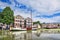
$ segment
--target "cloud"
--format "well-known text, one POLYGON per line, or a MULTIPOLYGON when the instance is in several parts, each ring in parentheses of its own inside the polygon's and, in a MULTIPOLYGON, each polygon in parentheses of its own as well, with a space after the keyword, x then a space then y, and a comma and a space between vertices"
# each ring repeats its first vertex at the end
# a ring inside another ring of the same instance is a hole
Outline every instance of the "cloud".
POLYGON ((14 15, 20 15, 24 17, 24 18, 29 17, 30 17, 31 12, 32 14, 33 21, 38 21, 39 20, 41 22, 47 22, 45 23, 51 22, 49 23, 54 22, 60 22, 60 18, 59 20, 60 16, 60 0, 7 0, 9 1, 5 0, 3 1, 1 0, 0 1, 0 9, 4 9, 7 5, 8 6, 14 11, 14 15))
POLYGON ((30 17, 30 14, 28 13, 26 13, 17 8, 14 12, 14 14, 15 16, 19 14, 23 17, 25 18, 30 17))
POLYGON ((60 13, 56 13, 52 15, 37 15, 34 17, 41 17, 48 18, 52 18, 58 16, 60 16, 60 13))
POLYGON ((34 21, 40 21, 41 23, 45 22, 46 23, 60 23, 60 16, 56 16, 58 17, 46 18, 34 18, 34 21))
POLYGON ((60 2, 59 0, 23 0, 25 1, 21 0, 20 1, 16 0, 19 2, 30 6, 37 10, 39 12, 44 13, 42 14, 47 13, 44 15, 48 15, 53 14, 54 11, 59 9, 57 8, 59 7, 60 8, 59 6, 60 2))

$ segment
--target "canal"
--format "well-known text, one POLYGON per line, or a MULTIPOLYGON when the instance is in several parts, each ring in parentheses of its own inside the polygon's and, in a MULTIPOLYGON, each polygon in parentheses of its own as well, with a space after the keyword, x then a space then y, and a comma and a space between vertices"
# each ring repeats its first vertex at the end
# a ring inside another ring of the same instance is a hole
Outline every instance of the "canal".
POLYGON ((15 32, 9 31, 0 31, 0 40, 60 40, 60 34, 58 33, 54 34, 56 33, 43 33, 39 31, 13 31, 15 32))

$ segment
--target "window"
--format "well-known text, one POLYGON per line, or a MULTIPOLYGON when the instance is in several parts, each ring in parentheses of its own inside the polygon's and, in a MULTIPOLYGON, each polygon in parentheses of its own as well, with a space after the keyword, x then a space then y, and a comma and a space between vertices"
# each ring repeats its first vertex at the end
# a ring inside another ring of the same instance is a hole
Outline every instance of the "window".
POLYGON ((17 26, 17 23, 16 24, 17 26))
POLYGON ((22 27, 21 23, 20 26, 21 27, 22 27))
POLYGON ((31 25, 28 25, 28 27, 31 27, 31 25))
POLYGON ((22 22, 23 21, 20 21, 20 25, 22 22))

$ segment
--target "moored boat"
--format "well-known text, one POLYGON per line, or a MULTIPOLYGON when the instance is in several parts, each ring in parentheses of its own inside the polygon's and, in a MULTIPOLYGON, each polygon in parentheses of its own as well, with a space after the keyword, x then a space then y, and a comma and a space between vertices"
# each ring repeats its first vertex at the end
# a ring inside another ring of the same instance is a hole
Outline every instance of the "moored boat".
POLYGON ((14 31, 26 31, 26 28, 22 29, 23 28, 13 28, 9 30, 14 31))

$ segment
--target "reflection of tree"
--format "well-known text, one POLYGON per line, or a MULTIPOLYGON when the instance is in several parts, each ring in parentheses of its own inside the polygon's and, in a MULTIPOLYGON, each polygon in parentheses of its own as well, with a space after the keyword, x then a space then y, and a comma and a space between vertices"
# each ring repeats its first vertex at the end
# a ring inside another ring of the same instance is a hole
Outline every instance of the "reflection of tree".
POLYGON ((40 35, 40 33, 36 33, 36 36, 39 37, 40 35))
POLYGON ((14 40, 15 36, 13 34, 12 36, 12 40, 14 40))
POLYGON ((41 34, 41 31, 39 30, 37 30, 37 33, 35 34, 38 38, 41 34))

